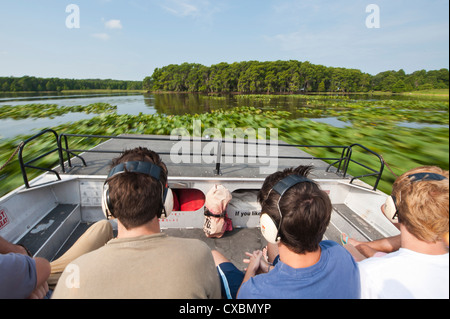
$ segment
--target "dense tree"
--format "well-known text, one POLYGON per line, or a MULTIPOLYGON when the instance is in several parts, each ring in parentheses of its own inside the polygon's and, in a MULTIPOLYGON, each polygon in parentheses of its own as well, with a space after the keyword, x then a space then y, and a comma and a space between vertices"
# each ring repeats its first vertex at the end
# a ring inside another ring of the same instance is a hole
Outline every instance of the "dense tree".
POLYGON ((130 81, 90 79, 81 80, 71 79, 25 77, 0 77, 0 91, 7 92, 36 91, 89 90, 95 89, 165 91, 183 92, 226 93, 236 92, 255 93, 343 92, 389 91, 394 93, 409 91, 429 89, 449 89, 449 70, 444 68, 439 70, 419 70, 407 75, 404 70, 394 71, 385 71, 375 75, 364 73, 359 70, 315 65, 307 61, 302 62, 291 60, 267 62, 252 61, 236 62, 231 64, 221 63, 209 67, 194 63, 173 64, 155 69, 152 75, 147 77, 142 81, 130 81))
POLYGON ((374 90, 379 91, 401 92, 425 89, 444 89, 449 87, 449 69, 427 71, 423 70, 407 75, 404 70, 382 72, 374 76, 355 69, 338 68, 312 64, 307 61, 303 62, 291 60, 287 61, 261 62, 253 61, 236 62, 232 64, 221 63, 208 67, 198 64, 184 63, 180 65, 170 65, 155 69, 153 75, 144 79, 144 86, 145 90, 162 91, 219 93, 217 92, 280 93, 317 92, 366 92, 374 90))
POLYGON ((88 79, 82 80, 51 78, 41 78, 26 76, 23 77, 0 77, 0 91, 6 92, 43 91, 81 90, 104 89, 102 90, 109 89, 114 90, 118 89, 123 90, 141 90, 143 86, 143 81, 125 81, 106 79, 108 80, 96 79, 88 79))

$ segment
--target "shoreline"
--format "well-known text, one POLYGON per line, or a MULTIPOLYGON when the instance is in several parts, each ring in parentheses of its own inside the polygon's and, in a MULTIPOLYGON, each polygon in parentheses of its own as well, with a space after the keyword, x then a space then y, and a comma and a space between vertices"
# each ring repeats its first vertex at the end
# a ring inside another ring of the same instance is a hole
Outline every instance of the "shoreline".
POLYGON ((87 90, 73 90, 51 91, 14 91, 16 92, 8 91, 6 92, 0 91, 0 94, 39 94, 44 93, 44 94, 65 93, 148 93, 148 91, 146 90, 124 90, 116 89, 118 90, 97 89, 91 89, 87 90))
MULTIPOLYGON (((396 93, 379 91, 359 92, 309 92, 305 93, 299 92, 295 93, 291 92, 282 93, 278 92, 273 92, 269 93, 265 92, 207 92, 185 91, 145 91, 145 93, 154 94, 195 94, 218 95, 222 94, 239 95, 278 95, 282 96, 297 95, 370 95, 403 96, 424 96, 445 97, 449 98, 449 90, 447 89, 440 90, 447 93, 437 92, 433 93, 428 90, 420 91, 416 91, 396 93)), ((437 89, 432 91, 438 91, 437 89)))
POLYGON ((395 96, 399 95, 432 96, 437 96, 442 97, 449 96, 449 89, 439 89, 416 91, 402 92, 398 93, 379 91, 357 92, 287 92, 283 93, 279 92, 210 92, 184 91, 167 91, 135 90, 130 90, 114 89, 110 90, 106 89, 90 89, 86 90, 73 90, 51 91, 0 91, 0 94, 38 94, 43 93, 47 94, 52 93, 141 93, 146 94, 144 93, 182 94, 188 94, 193 93, 214 95, 217 94, 246 95, 336 95, 391 95, 395 96))

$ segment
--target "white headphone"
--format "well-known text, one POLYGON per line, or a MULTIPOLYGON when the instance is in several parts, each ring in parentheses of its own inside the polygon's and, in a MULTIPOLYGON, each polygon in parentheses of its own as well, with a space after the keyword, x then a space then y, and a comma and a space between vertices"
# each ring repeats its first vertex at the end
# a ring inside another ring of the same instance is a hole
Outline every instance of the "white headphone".
POLYGON ((165 188, 161 181, 162 169, 158 166, 149 162, 135 161, 130 162, 124 162, 112 168, 103 186, 102 201, 102 210, 107 219, 114 217, 113 210, 110 203, 109 194, 109 186, 108 181, 113 177, 119 174, 126 173, 139 173, 147 175, 158 180, 161 184, 162 188, 161 205, 162 205, 160 213, 157 214, 158 218, 167 218, 172 212, 174 203, 172 190, 167 186, 165 188))
MULTIPOLYGON (((384 208, 384 212, 387 218, 391 220, 398 220, 398 209, 396 206, 397 202, 396 201, 396 197, 392 195, 388 196, 387 200, 386 200, 384 208)), ((422 173, 418 173, 407 176, 411 179, 411 183, 415 182, 426 181, 441 181, 448 178, 445 178, 447 177, 435 173, 431 173, 426 172, 422 173)))
POLYGON ((296 185, 304 182, 315 183, 311 180, 303 176, 297 175, 289 175, 276 184, 269 192, 266 199, 268 198, 273 189, 275 191, 280 195, 277 204, 278 211, 280 216, 280 220, 277 226, 276 222, 268 213, 262 212, 260 219, 260 225, 262 234, 269 243, 276 244, 280 242, 280 238, 279 234, 283 218, 280 208, 279 204, 281 199, 286 192, 291 188, 296 185))

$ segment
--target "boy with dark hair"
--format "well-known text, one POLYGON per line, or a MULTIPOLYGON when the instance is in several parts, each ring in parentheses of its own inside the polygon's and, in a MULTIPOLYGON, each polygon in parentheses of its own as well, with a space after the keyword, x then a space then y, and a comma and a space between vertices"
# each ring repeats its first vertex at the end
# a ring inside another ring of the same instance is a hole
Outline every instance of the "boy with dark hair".
POLYGON ((223 280, 223 287, 229 296, 234 297, 237 289, 240 285, 237 297, 241 299, 255 299, 259 298, 270 299, 297 299, 301 298, 312 299, 323 299, 330 298, 337 299, 360 298, 360 285, 358 268, 353 258, 343 247, 332 241, 321 241, 330 221, 332 208, 331 202, 327 194, 313 181, 307 178, 312 167, 306 166, 300 166, 294 169, 287 169, 281 172, 277 172, 267 177, 258 195, 258 199, 262 207, 261 220, 261 229, 264 236, 269 241, 269 256, 273 254, 272 248, 278 249, 278 254, 272 265, 265 262, 261 251, 256 251, 251 254, 247 253, 250 258, 246 273, 239 276, 239 270, 228 262, 219 252, 213 251, 218 270, 223 280), (242 283, 236 284, 239 279, 242 283))
POLYGON ((164 200, 166 193, 171 191, 167 187, 167 169, 157 153, 144 148, 136 148, 113 160, 113 167, 104 187, 103 204, 105 214, 109 217, 117 219, 118 229, 118 236, 99 249, 78 258, 67 266, 58 283, 52 297, 57 298, 99 298, 116 299, 121 298, 148 299, 187 299, 220 298, 220 283, 209 246, 199 240, 172 237, 160 232, 159 218, 164 211, 164 200))

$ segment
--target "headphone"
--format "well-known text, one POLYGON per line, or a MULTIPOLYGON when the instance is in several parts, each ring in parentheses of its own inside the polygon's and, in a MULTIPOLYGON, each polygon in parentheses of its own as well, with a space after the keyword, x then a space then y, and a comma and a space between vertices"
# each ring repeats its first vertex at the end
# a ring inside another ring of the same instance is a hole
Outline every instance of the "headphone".
POLYGON ((279 204, 283 196, 289 189, 298 184, 306 182, 315 184, 315 182, 303 176, 297 175, 289 175, 276 184, 269 192, 266 199, 267 199, 272 191, 273 190, 279 194, 280 196, 277 203, 278 211, 280 216, 280 220, 278 224, 268 213, 261 212, 260 225, 262 234, 269 243, 276 244, 280 242, 280 238, 279 234, 281 226, 283 220, 283 216, 281 212, 279 204))
MULTIPOLYGON (((447 177, 435 173, 431 173, 425 172, 423 173, 419 173, 413 174, 408 176, 409 179, 411 179, 411 183, 413 182, 426 181, 441 181, 448 178, 445 178, 447 177)), ((396 197, 392 195, 387 198, 384 209, 384 212, 387 218, 391 220, 398 220, 398 209, 396 206, 396 197)))
POLYGON ((161 208, 157 214, 157 218, 167 218, 173 210, 173 195, 171 190, 168 186, 164 186, 161 180, 163 170, 158 166, 149 162, 137 161, 131 161, 118 164, 118 165, 112 168, 103 186, 102 203, 102 210, 108 220, 115 215, 111 206, 109 194, 109 186, 108 181, 115 176, 124 173, 138 173, 147 175, 155 179, 160 182, 162 187, 161 204, 161 208))

